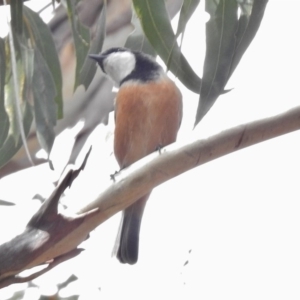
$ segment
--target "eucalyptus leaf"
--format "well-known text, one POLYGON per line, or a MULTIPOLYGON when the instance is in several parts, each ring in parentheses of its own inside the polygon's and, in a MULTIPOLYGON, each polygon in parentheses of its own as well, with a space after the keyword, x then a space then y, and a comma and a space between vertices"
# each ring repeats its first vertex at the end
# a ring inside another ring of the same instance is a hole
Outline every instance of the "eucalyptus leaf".
POLYGON ((55 101, 57 105, 57 117, 62 119, 63 115, 63 110, 62 87, 62 77, 60 65, 59 60, 53 39, 52 35, 48 27, 40 17, 39 15, 24 5, 24 18, 26 26, 24 30, 28 39, 33 39, 32 43, 38 48, 44 59, 47 64, 49 71, 50 69, 52 79, 55 83, 56 93, 55 101))
POLYGON ((36 126, 37 136, 41 145, 45 151, 49 154, 52 148, 55 137, 54 128, 56 124, 56 104, 54 100, 56 95, 56 91, 54 82, 47 64, 39 50, 40 49, 35 49, 34 58, 33 92, 34 104, 34 113, 36 126))
POLYGON ((200 121, 213 105, 218 97, 223 91, 228 78, 234 53, 236 40, 236 34, 238 26, 238 6, 236 0, 215 0, 217 1, 206 0, 205 7, 210 16, 209 20, 206 24, 206 54, 204 64, 203 75, 200 94, 200 98, 196 116, 195 125, 200 121))
POLYGON ((9 120, 5 107, 5 97, 4 93, 5 87, 5 82, 6 64, 5 45, 4 41, 1 37, 0 40, 0 150, 8 135, 9 129, 9 120))
POLYGON ((139 20, 136 15, 134 11, 133 11, 131 23, 133 24, 134 28, 133 32, 129 35, 125 44, 125 47, 130 49, 134 51, 140 51, 154 57, 156 56, 156 53, 152 46, 145 35, 142 28, 139 20))
POLYGON ((23 67, 24 75, 24 80, 22 80, 21 91, 23 101, 26 101, 32 104, 33 103, 32 90, 33 81, 34 67, 34 49, 26 45, 26 39, 23 37, 19 37, 18 40, 20 46, 21 54, 21 59, 23 67))
POLYGON ((177 76, 184 85, 189 89, 199 94, 200 88, 201 80, 193 70, 182 53, 177 43, 175 34, 174 34, 166 8, 165 1, 159 0, 133 0, 134 9, 141 23, 143 30, 149 41, 157 53, 162 59, 175 76, 177 76))
MULTIPOLYGON (((19 138, 17 144, 15 141, 14 137, 10 133, 8 137, 0 149, 0 168, 8 162, 19 150, 23 145, 23 141, 19 138)), ((27 136, 30 130, 33 118, 31 111, 31 109, 28 103, 25 103, 24 113, 23 117, 23 121, 24 131, 26 135, 27 136)))
POLYGON ((90 36, 89 29, 81 23, 78 17, 76 9, 76 5, 78 1, 66 0, 68 17, 71 24, 72 33, 73 37, 76 55, 76 67, 75 80, 74 91, 80 84, 80 73, 83 67, 85 60, 87 57, 90 46, 90 36))
MULTIPOLYGON (((102 50, 103 45, 105 37, 106 27, 106 1, 103 2, 102 10, 99 17, 95 35, 94 39, 93 39, 89 50, 89 54, 93 54, 101 52, 102 50)), ((83 84, 86 90, 88 88, 96 72, 97 68, 96 64, 87 56, 85 57, 84 63, 79 75, 79 81, 77 85, 83 84)))
POLYGON ((184 0, 184 1, 181 8, 178 24, 177 28, 176 37, 177 37, 182 33, 184 33, 186 26, 189 20, 198 6, 200 2, 200 0, 184 0))
MULTIPOLYGON (((20 100, 20 103, 18 103, 15 89, 14 80, 11 67, 11 64, 9 65, 10 69, 7 68, 6 72, 9 73, 5 87, 5 106, 7 114, 9 118, 9 134, 14 138, 16 146, 21 138, 21 133, 20 124, 22 124, 21 117, 19 121, 18 120, 19 116, 17 110, 19 109, 15 106, 19 105, 22 106, 22 97, 21 99, 22 91, 22 84, 24 81, 24 71, 21 60, 19 58, 16 62, 16 74, 17 80, 16 84, 18 88, 18 92, 20 100)), ((10 57, 8 60, 10 61, 10 57)))
MULTIPOLYGON (((25 78, 25 74, 20 55, 16 55, 15 46, 16 44, 20 52, 20 47, 19 40, 23 37, 17 34, 12 31, 9 31, 9 35, 6 39, 7 46, 6 47, 9 51, 7 57, 9 58, 6 60, 12 62, 8 67, 7 72, 7 76, 5 88, 5 108, 8 114, 10 124, 9 131, 9 135, 14 141, 15 147, 18 147, 19 142, 21 141, 24 147, 28 159, 32 164, 32 161, 28 147, 26 138, 26 134, 25 129, 23 124, 24 118, 24 107, 26 104, 23 97, 23 93, 25 78), (15 44, 13 41, 13 35, 15 38, 15 44)), ((3 148, 6 143, 7 139, 3 144, 3 148)))
POLYGON ((238 1, 242 13, 239 19, 239 28, 237 34, 237 40, 236 47, 233 59, 229 76, 232 74, 239 63, 242 57, 251 43, 257 32, 259 28, 262 21, 268 0, 259 0, 245 1, 238 1))
POLYGON ((19 35, 22 35, 23 31, 23 18, 22 20, 23 14, 23 1, 18 1, 14 0, 16 1, 11 1, 10 5, 11 11, 11 23, 13 32, 19 35))

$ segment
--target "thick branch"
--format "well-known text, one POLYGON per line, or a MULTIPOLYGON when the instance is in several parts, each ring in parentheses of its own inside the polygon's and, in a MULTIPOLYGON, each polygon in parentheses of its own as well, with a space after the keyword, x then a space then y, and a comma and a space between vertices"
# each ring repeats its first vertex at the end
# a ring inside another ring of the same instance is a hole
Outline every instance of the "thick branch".
POLYGON ((300 106, 279 115, 272 117, 256 121, 229 129, 203 140, 197 140, 183 146, 176 143, 168 147, 162 149, 161 153, 154 153, 141 160, 116 176, 116 181, 93 202, 92 202, 79 211, 86 212, 94 208, 99 208, 99 214, 103 216, 103 211, 107 217, 123 209, 133 203, 138 198, 162 183, 187 171, 213 160, 231 153, 256 144, 300 129, 300 106))
MULTIPOLYGON (((90 231, 116 213, 130 205, 141 196, 160 184, 191 169, 220 157, 244 148, 293 131, 300 129, 300 106, 282 114, 229 129, 204 140, 198 140, 183 146, 175 144, 162 149, 161 153, 156 152, 116 175, 113 183, 91 203, 80 210, 75 217, 67 217, 57 213, 53 206, 57 201, 57 197, 52 195, 47 202, 31 220, 23 233, 9 242, 0 246, 0 287, 20 281, 18 274, 25 269, 38 265, 72 251, 87 237, 90 231)), ((62 187, 70 185, 72 181, 84 167, 84 162, 78 171, 74 171, 74 175, 66 175, 72 177, 63 180, 62 187)), ((57 187, 56 192, 64 190, 57 187)))

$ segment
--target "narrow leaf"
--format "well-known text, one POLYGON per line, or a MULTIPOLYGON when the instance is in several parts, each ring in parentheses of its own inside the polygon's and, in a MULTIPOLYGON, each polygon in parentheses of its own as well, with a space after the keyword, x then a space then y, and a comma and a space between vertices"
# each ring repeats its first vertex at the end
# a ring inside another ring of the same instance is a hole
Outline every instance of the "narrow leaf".
POLYGON ((80 73, 82 69, 83 65, 88 53, 90 46, 90 36, 89 29, 82 24, 79 19, 76 11, 76 7, 77 1, 67 0, 67 11, 69 20, 71 24, 72 33, 75 47, 76 57, 76 67, 75 82, 74 91, 80 83, 80 73))
POLYGON ((23 137, 23 141, 25 146, 26 140, 24 134, 24 129, 22 123, 22 110, 24 105, 22 95, 22 89, 25 75, 24 71, 20 57, 16 60, 12 52, 13 51, 11 45, 14 47, 14 44, 19 45, 17 36, 16 35, 15 43, 11 43, 10 38, 6 38, 6 46, 9 51, 7 52, 9 64, 7 64, 6 76, 7 76, 5 88, 5 106, 9 119, 10 126, 9 129, 9 134, 14 138, 16 145, 19 141, 19 139, 23 137))
POLYGON ((22 19, 23 13, 23 1, 17 0, 13 0, 10 2, 11 12, 11 24, 13 32, 14 32, 19 35, 22 35, 23 29, 23 23, 22 19))
POLYGON ((186 25, 196 9, 200 2, 200 0, 184 0, 184 1, 181 8, 178 24, 176 35, 177 38, 181 33, 184 33, 186 25))
MULTIPOLYGON (((105 37, 106 27, 106 1, 104 1, 103 4, 102 10, 98 20, 98 23, 95 36, 92 42, 89 50, 89 54, 93 54, 101 52, 102 50, 103 45, 105 37)), ((79 75, 79 82, 75 85, 77 86, 83 84, 86 90, 88 88, 96 72, 97 68, 96 64, 90 59, 86 56, 84 63, 79 75)))
MULTIPOLYGON (((9 119, 9 135, 10 135, 14 138, 16 145, 19 141, 20 137, 20 129, 18 125, 18 121, 17 118, 18 118, 15 105, 14 103, 16 96, 15 97, 14 84, 13 77, 11 74, 6 85, 5 86, 5 105, 6 109, 9 119)), ((18 68, 19 72, 20 68, 18 68)))
MULTIPOLYGON (((22 97, 22 87, 24 80, 24 73, 21 61, 18 55, 18 60, 15 58, 17 57, 16 53, 15 46, 19 47, 18 38, 22 36, 22 28, 12 21, 13 26, 9 23, 8 30, 7 49, 9 49, 9 53, 7 61, 10 61, 9 70, 7 76, 7 81, 5 97, 7 98, 5 101, 5 107, 7 111, 10 122, 9 135, 2 146, 0 155, 1 159, 0 165, 5 164, 16 152, 23 144, 28 158, 32 164, 30 153, 27 144, 26 137, 28 132, 24 126, 24 122, 29 121, 29 129, 32 121, 24 119, 24 103, 22 97)), ((18 14, 18 7, 15 2, 15 12, 12 12, 12 18, 16 18, 16 14, 22 21, 22 13, 18 14)))
MULTIPOLYGON (((0 168, 8 162, 19 150, 23 145, 22 140, 18 138, 18 142, 16 144, 14 137, 10 134, 0 149, 0 168)), ((23 121, 24 130, 26 137, 28 134, 32 123, 33 117, 31 111, 31 110, 28 103, 26 103, 24 112, 23 121)))
POLYGON ((8 135, 9 127, 9 120, 5 107, 4 88, 5 90, 5 80, 6 64, 5 45, 4 41, 1 37, 0 40, 0 150, 8 135))
POLYGON ((56 105, 54 100, 56 95, 55 85, 53 80, 49 69, 47 64, 42 55, 38 49, 36 49, 34 55, 34 69, 33 82, 34 110, 35 120, 36 126, 37 136, 41 145, 45 151, 49 154, 52 148, 53 144, 55 138, 54 127, 56 123, 56 105))
POLYGON ((242 57, 251 43, 257 32, 260 26, 268 0, 253 0, 245 3, 238 1, 242 13, 239 19, 239 28, 237 34, 237 40, 236 47, 233 59, 229 76, 231 76, 235 69, 239 63, 242 57))
POLYGON ((24 80, 22 80, 22 96, 23 102, 26 101, 30 103, 32 103, 32 85, 33 81, 34 65, 34 51, 33 49, 28 47, 25 43, 26 43, 25 38, 23 38, 19 37, 18 40, 20 45, 22 62, 24 74, 24 80))
POLYGON ((132 13, 132 18, 131 22, 134 27, 134 29, 130 35, 129 35, 125 44, 125 47, 135 51, 140 51, 147 54, 155 57, 156 53, 145 35, 141 26, 141 24, 134 11, 132 13))
POLYGON ((184 85, 191 90, 199 94, 201 80, 193 70, 181 52, 176 40, 176 37, 172 29, 169 17, 165 5, 165 1, 157 0, 133 0, 134 9, 141 23, 143 30, 149 41, 157 53, 159 55, 175 76, 177 76, 184 85))
POLYGON ((27 38, 31 40, 34 46, 38 48, 44 59, 51 73, 52 79, 54 81, 56 89, 56 94, 55 101, 57 105, 57 117, 62 119, 63 115, 63 110, 62 87, 62 77, 60 65, 59 60, 53 39, 52 35, 48 27, 40 17, 39 15, 24 5, 24 22, 26 26, 25 31, 27 38))
POLYGON ((238 8, 236 0, 220 0, 216 1, 206 0, 205 8, 210 15, 210 19, 206 25, 206 52, 201 89, 200 94, 200 99, 196 115, 195 126, 200 121, 213 105, 218 97, 223 91, 227 80, 230 69, 235 48, 235 34, 237 30, 238 23, 237 20, 238 8))

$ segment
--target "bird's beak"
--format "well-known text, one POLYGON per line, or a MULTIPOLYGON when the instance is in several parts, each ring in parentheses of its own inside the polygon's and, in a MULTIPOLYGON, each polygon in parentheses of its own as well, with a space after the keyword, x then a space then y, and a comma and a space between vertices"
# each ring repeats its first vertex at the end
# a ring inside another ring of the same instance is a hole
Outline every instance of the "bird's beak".
POLYGON ((89 58, 93 59, 98 62, 99 62, 99 63, 103 61, 103 59, 107 56, 102 55, 90 54, 89 55, 88 54, 89 58))
POLYGON ((103 63, 104 59, 108 56, 104 55, 90 54, 88 55, 89 57, 90 58, 96 61, 99 65, 104 73, 106 73, 106 70, 105 72, 103 63))

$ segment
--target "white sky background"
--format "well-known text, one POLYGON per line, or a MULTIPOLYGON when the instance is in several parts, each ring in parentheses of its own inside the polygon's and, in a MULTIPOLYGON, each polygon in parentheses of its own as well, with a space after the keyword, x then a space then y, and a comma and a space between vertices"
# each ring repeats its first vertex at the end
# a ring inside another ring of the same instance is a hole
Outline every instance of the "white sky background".
MULTIPOLYGON (((86 243, 87 250, 82 255, 47 275, 48 282, 68 272, 75 272, 80 280, 76 285, 79 290, 83 284, 83 291, 96 294, 84 296, 80 299, 96 299, 98 291, 94 287, 100 285, 102 299, 173 299, 299 299, 300 265, 300 194, 299 190, 300 148, 300 132, 295 132, 229 155, 195 169, 155 189, 147 205, 142 225, 139 263, 134 266, 123 266, 110 256, 118 225, 118 218, 113 218, 98 228, 86 243), (188 264, 183 266, 188 259, 188 264)), ((202 138, 239 124, 281 113, 299 104, 299 86, 300 52, 299 35, 300 21, 299 16, 300 4, 298 0, 270 0, 259 31, 226 88, 235 88, 220 98, 195 131, 191 132, 198 96, 188 91, 177 82, 184 96, 184 119, 178 141, 184 140, 187 135, 202 138)), ((115 167, 108 159, 109 149, 104 149, 99 137, 106 136, 107 128, 99 125, 89 142, 94 144, 93 153, 87 168, 69 193, 69 199, 82 201, 95 193, 94 189, 108 179, 115 167)), ((14 200, 26 197, 30 199, 37 192, 48 193, 52 187, 51 182, 59 172, 52 174, 44 165, 5 178, 0 181, 0 199, 14 200), (15 182, 17 177, 18 189, 15 182)), ((183 45, 183 51, 194 69, 201 75, 204 53, 204 27, 199 22, 204 18, 199 9, 192 18, 187 28, 183 45)), ((54 150, 54 161, 61 169, 63 165, 62 148, 66 153, 73 140, 65 134, 54 150)), ((23 213, 17 219, 27 218, 38 205, 26 203, 27 217, 24 213, 25 203, 18 210, 23 213)), ((8 222, 5 217, 16 218, 9 214, 11 208, 0 208, 0 222, 8 222)), ((25 224, 20 221, 20 229, 25 224)))

